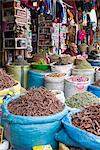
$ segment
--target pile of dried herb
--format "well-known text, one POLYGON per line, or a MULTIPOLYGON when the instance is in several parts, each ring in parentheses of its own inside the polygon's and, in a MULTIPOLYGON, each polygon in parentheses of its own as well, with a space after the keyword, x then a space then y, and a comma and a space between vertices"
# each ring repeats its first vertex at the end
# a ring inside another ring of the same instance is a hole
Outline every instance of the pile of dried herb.
POLYGON ((75 65, 75 69, 93 69, 93 68, 90 63, 85 60, 76 60, 75 65))
POLYGON ((100 102, 99 98, 96 97, 96 96, 89 92, 85 92, 83 93, 79 93, 73 96, 66 99, 66 105, 72 108, 80 108, 90 104, 100 102))

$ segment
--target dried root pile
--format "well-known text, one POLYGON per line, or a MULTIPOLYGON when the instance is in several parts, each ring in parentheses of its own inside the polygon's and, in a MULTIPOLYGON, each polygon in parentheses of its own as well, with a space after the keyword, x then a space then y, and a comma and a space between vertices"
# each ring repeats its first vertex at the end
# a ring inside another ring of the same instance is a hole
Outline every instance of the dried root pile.
POLYGON ((0 69, 0 90, 3 90, 7 88, 10 88, 16 85, 17 84, 9 75, 8 76, 4 70, 0 69))
POLYGON ((26 95, 22 96, 20 96, 17 100, 13 101, 10 102, 8 106, 9 111, 13 114, 23 116, 47 116, 55 114, 59 112, 63 111, 64 107, 64 106, 49 90, 40 88, 38 89, 36 89, 28 91, 26 95))
POLYGON ((89 106, 88 106, 85 108, 84 108, 82 112, 78 113, 76 113, 76 114, 72 116, 72 124, 77 127, 83 130, 85 130, 94 134, 98 136, 100 136, 100 104, 93 104, 89 106))

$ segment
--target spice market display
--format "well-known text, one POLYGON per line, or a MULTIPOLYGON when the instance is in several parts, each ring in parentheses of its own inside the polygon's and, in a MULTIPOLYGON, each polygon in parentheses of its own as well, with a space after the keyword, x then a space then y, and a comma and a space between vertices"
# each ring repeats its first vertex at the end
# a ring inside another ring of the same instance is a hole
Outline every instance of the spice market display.
POLYGON ((0 0, 0 150, 100 150, 100 0, 0 0))

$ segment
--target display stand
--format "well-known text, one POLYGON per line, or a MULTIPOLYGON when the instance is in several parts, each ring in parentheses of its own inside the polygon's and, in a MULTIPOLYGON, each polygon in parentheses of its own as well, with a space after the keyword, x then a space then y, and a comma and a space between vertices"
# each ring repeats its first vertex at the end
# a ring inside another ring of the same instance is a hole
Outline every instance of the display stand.
POLYGON ((15 56, 20 54, 24 56, 25 59, 26 55, 26 51, 28 44, 29 42, 31 46, 30 40, 31 40, 29 36, 29 32, 32 32, 28 30, 29 27, 31 22, 30 17, 31 19, 30 15, 29 10, 26 9, 28 8, 22 8, 20 4, 20 0, 10 0, 8 1, 3 1, 3 17, 5 20, 6 24, 3 34, 3 47, 5 50, 9 50, 9 53, 12 53, 12 61, 16 60, 15 59, 15 56))

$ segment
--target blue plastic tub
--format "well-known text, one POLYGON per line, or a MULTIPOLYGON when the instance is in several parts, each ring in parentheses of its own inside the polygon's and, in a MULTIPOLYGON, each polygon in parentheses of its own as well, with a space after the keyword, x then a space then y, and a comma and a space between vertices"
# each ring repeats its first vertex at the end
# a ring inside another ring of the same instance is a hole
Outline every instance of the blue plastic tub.
POLYGON ((100 98, 100 88, 92 85, 91 84, 88 88, 88 91, 92 93, 98 97, 100 98))
POLYGON ((38 88, 42 86, 43 88, 44 84, 44 76, 48 73, 46 72, 38 72, 31 70, 28 72, 28 88, 32 88, 33 87, 38 88))

